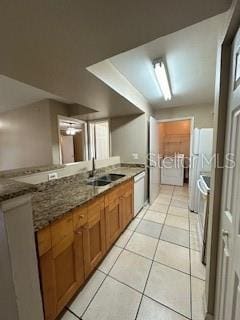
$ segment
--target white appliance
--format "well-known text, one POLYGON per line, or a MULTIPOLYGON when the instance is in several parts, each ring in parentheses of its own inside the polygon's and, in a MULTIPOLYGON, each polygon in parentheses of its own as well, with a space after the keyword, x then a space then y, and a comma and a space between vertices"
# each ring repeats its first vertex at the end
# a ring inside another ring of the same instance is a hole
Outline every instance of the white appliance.
POLYGON ((134 216, 136 216, 143 207, 144 206, 145 198, 145 172, 141 172, 134 177, 134 216))
POLYGON ((190 161, 190 172, 189 195, 189 207, 191 211, 198 212, 198 207, 199 191, 197 187, 197 181, 200 177, 200 173, 205 172, 210 172, 211 170, 212 147, 213 143, 213 128, 205 128, 201 129, 195 128, 193 132, 192 141, 192 155, 190 161))
POLYGON ((184 156, 183 154, 179 154, 174 157, 166 157, 162 159, 161 164, 161 184, 174 185, 179 186, 183 186, 184 180, 184 156))
POLYGON ((206 263, 206 258, 207 238, 208 223, 209 209, 209 202, 210 182, 210 177, 205 175, 200 175, 200 177, 197 181, 197 184, 199 192, 198 211, 198 216, 202 246, 202 261, 205 265, 206 263))

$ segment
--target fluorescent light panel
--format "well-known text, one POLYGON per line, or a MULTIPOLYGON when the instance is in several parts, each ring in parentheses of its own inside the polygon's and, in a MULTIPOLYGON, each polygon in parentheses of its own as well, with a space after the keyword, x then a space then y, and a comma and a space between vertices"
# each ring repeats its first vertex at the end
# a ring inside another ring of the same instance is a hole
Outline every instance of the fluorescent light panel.
POLYGON ((165 64, 161 60, 154 63, 154 68, 156 76, 157 79, 161 90, 163 94, 165 100, 171 100, 172 96, 170 85, 167 75, 165 64))

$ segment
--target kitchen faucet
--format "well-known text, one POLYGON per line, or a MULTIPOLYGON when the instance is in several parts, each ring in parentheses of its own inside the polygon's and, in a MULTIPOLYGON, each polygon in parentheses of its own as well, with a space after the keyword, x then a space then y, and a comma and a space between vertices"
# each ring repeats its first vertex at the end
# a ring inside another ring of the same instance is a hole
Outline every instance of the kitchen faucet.
POLYGON ((94 177, 96 172, 95 165, 95 159, 96 158, 92 157, 92 169, 89 176, 92 177, 94 177))

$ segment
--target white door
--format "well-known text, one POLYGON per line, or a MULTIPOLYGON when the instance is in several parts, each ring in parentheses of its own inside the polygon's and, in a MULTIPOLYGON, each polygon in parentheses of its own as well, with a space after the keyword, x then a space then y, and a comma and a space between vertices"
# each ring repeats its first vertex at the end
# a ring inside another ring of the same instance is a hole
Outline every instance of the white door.
POLYGON ((238 65, 238 70, 236 70, 236 61, 240 59, 237 57, 240 47, 240 34, 239 30, 232 45, 231 70, 228 109, 225 154, 231 153, 235 162, 234 167, 229 161, 225 161, 222 201, 221 214, 221 222, 219 250, 218 273, 218 301, 216 309, 216 319, 221 320, 240 320, 240 90, 239 81, 235 81, 235 77, 240 77, 240 65, 238 65), (231 168, 226 168, 227 164, 231 168))
POLYGON ((151 204, 157 197, 159 193, 160 187, 160 175, 159 154, 159 137, 158 122, 152 117, 150 117, 149 126, 149 200, 151 204))
POLYGON ((74 153, 73 136, 68 135, 70 136, 62 136, 61 138, 62 146, 61 144, 62 150, 62 160, 63 164, 69 163, 73 163, 74 161, 74 153))

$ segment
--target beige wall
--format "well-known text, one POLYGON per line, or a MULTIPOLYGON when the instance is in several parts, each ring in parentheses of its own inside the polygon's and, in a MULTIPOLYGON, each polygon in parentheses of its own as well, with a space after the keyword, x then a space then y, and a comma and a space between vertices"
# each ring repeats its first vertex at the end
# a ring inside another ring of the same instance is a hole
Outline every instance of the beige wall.
POLYGON ((68 106, 60 102, 46 99, 36 103, 18 108, 18 109, 3 113, 0 114, 0 170, 8 170, 25 167, 42 166, 52 164, 59 164, 58 121, 57 115, 68 116, 68 106))
POLYGON ((111 133, 112 156, 121 156, 121 162, 138 163, 145 163, 146 159, 147 149, 147 114, 143 114, 139 116, 134 116, 120 117, 111 119, 110 127, 111 133), (133 154, 138 154, 138 159, 134 158, 133 154))
MULTIPOLYGON (((121 163, 142 163, 147 164, 146 162, 148 150, 148 122, 149 116, 145 113, 139 116, 132 116, 120 117, 111 119, 110 125, 111 135, 111 140, 112 156, 120 156, 121 163), (135 159, 133 155, 134 153, 138 154, 138 159, 135 159)), ((145 183, 145 201, 148 197, 148 173, 146 170, 145 183)))
POLYGON ((33 104, 8 112, 0 114, 0 170, 5 170, 33 166, 47 165, 52 163, 51 141, 50 126, 49 107, 48 100, 44 100, 37 103, 33 104))
POLYGON ((194 127, 200 128, 204 128, 213 127, 213 105, 196 105, 192 106, 188 106, 174 107, 159 109, 159 111, 155 112, 155 117, 159 120, 172 119, 177 118, 190 117, 194 117, 194 127))

